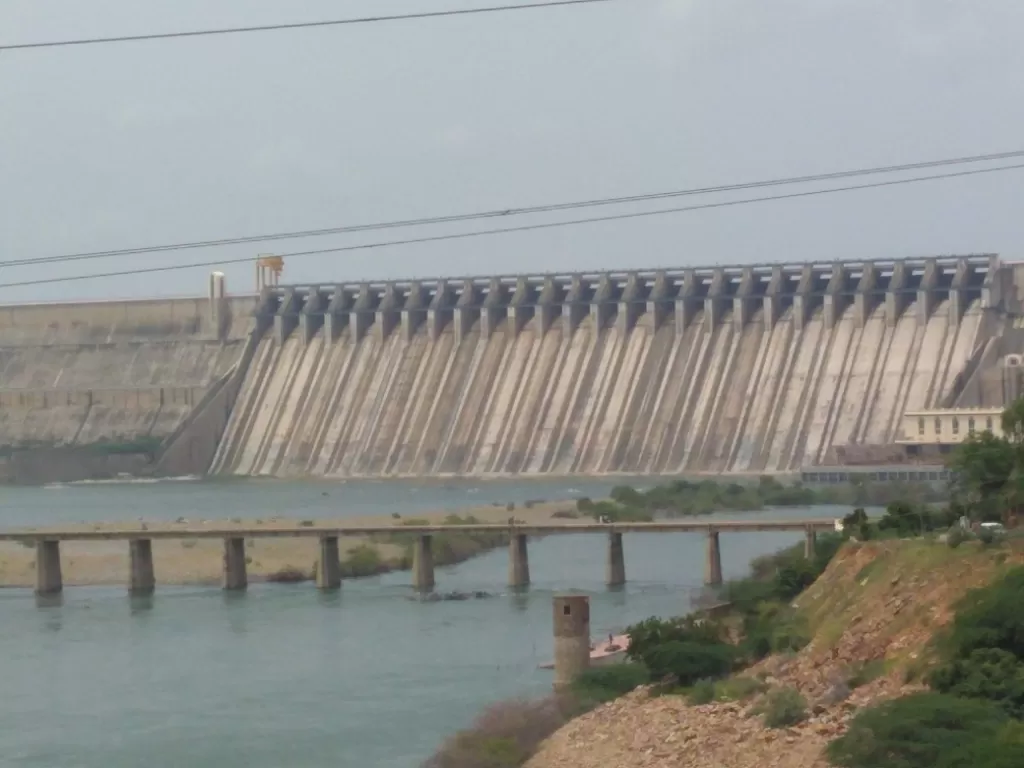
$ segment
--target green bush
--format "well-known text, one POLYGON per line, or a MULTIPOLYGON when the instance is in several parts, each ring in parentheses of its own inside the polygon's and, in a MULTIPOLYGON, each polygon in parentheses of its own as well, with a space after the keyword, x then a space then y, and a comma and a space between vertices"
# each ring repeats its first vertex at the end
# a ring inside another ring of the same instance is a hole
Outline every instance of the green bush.
POLYGON ((631 640, 626 656, 634 661, 645 663, 646 657, 657 647, 672 642, 704 644, 720 644, 724 638, 724 630, 720 624, 693 616, 668 619, 652 617, 637 623, 627 628, 626 633, 631 640))
POLYGON ((978 737, 969 739, 967 743, 943 757, 936 768, 1020 768, 1024 761, 1024 722, 1014 721, 1004 725, 994 737, 986 733, 978 737))
POLYGON ((940 642, 950 659, 966 659, 976 650, 994 648, 1005 650, 1020 660, 1024 660, 1024 567, 1017 567, 1007 573, 1000 579, 985 587, 971 591, 958 603, 952 628, 940 642))
POLYGON ((377 549, 369 545, 361 544, 352 549, 345 560, 341 564, 341 573, 343 578, 357 578, 378 575, 387 569, 377 549))
POLYGON ((612 700, 632 691, 638 687, 649 682, 650 678, 648 671, 642 664, 632 663, 620 663, 593 667, 586 670, 573 682, 572 692, 580 702, 589 706, 612 700))
POLYGON ((877 706, 862 710, 853 719, 847 732, 829 745, 827 751, 828 757, 834 764, 843 768, 934 768, 942 758, 954 752, 967 741, 977 738, 994 738, 1007 721, 1005 713, 993 704, 936 693, 920 693, 885 702, 877 706))
POLYGON ((846 681, 847 686, 851 689, 855 689, 873 681, 885 673, 886 669, 885 659, 876 659, 859 664, 856 668, 851 671, 846 681))
POLYGON ((966 698, 988 700, 998 705, 1012 717, 1020 719, 1024 718, 1024 663, 1012 654, 1002 649, 991 648, 974 650, 968 658, 954 660, 934 670, 928 677, 928 684, 936 691, 966 698))
POLYGON ((701 680, 718 678, 730 672, 736 659, 735 648, 725 643, 703 643, 672 641, 654 647, 644 656, 644 663, 650 672, 651 678, 658 681, 671 680, 682 687, 690 686, 701 680))
POLYGON ((792 726, 804 721, 807 715, 806 711, 807 705, 805 698, 794 688, 781 688, 767 694, 765 700, 758 709, 763 716, 763 720, 766 727, 771 728, 780 728, 792 726))
POLYGON ((687 695, 688 701, 693 705, 700 705, 710 703, 716 699, 716 688, 714 682, 710 680, 701 680, 691 686, 687 695))
POLYGON ((767 684, 755 678, 744 676, 739 676, 721 681, 714 686, 714 695, 716 699, 727 701, 742 701, 767 690, 767 684))

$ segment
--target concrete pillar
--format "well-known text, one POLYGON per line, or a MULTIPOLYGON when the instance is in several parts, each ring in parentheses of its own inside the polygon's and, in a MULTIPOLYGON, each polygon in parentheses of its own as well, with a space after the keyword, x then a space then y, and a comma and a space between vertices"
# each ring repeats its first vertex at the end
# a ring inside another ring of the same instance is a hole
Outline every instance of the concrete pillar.
POLYGON ((62 576, 59 547, 59 542, 55 540, 41 540, 36 542, 36 586, 35 593, 40 594, 56 594, 62 592, 62 576))
POLYGON ((317 571, 317 588, 327 590, 338 589, 341 585, 341 573, 338 538, 334 536, 324 536, 319 538, 319 557, 317 571))
POLYGON ((816 544, 816 530, 808 528, 805 533, 805 557, 809 559, 813 558, 815 556, 816 544))
POLYGON ((722 576, 721 555, 719 536, 719 532, 715 530, 711 530, 708 534, 707 543, 707 552, 705 573, 705 577, 704 581, 706 586, 717 586, 722 584, 723 580, 722 576))
POLYGON ((228 590, 244 590, 247 586, 247 579, 245 545, 244 538, 224 538, 223 581, 223 589, 228 590))
POLYGON ((509 543, 509 554, 508 585, 513 588, 519 588, 528 586, 530 582, 528 555, 527 538, 526 534, 512 534, 509 543))
POLYGON ((611 532, 609 535, 609 543, 607 567, 606 582, 609 587, 621 586, 626 583, 623 543, 623 534, 620 532, 611 532))
POLYGON ((413 585, 415 589, 422 591, 429 591, 434 588, 435 582, 431 535, 425 534, 418 537, 414 545, 413 562, 413 585))
POLYGON ((553 601, 554 672, 553 688, 557 692, 567 689, 576 677, 590 666, 590 621, 589 598, 583 594, 570 596, 554 596, 553 601))
POLYGON ((151 539, 134 539, 129 541, 129 558, 130 572, 129 591, 134 594, 148 594, 153 592, 155 588, 155 579, 151 539))

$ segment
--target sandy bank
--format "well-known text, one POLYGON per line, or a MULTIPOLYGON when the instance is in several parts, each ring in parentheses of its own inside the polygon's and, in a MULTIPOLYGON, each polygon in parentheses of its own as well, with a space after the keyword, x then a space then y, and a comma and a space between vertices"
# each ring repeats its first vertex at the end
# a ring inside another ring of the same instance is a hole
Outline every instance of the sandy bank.
MULTIPOLYGON (((222 543, 215 539, 184 539, 180 540, 158 540, 153 542, 154 566, 158 585, 219 584, 222 576, 222 543)), ((64 585, 101 585, 126 584, 128 580, 128 546, 123 541, 99 541, 95 542, 66 542, 61 545, 64 585)), ((260 581, 286 568, 310 572, 318 556, 318 544, 315 538, 268 538, 247 540, 248 572, 251 581, 260 581)), ((12 542, 0 542, 0 587, 32 587, 35 582, 35 549, 12 542)), ((512 515, 526 523, 551 522, 556 511, 573 507, 571 502, 547 502, 509 512, 504 506, 486 506, 457 510, 460 517, 472 516, 483 522, 503 523, 512 515)), ((162 528, 197 529, 205 526, 272 529, 295 526, 295 518, 212 520, 189 518, 179 523, 159 523, 162 528)), ((366 537, 343 537, 339 542, 342 561, 359 545, 371 545, 383 560, 396 566, 404 551, 400 545, 370 540, 366 537)), ((315 519, 313 526, 352 525, 380 526, 393 525, 400 533, 402 520, 385 515, 337 519, 315 519)), ((99 524, 64 525, 61 530, 98 530, 142 526, 140 521, 126 522, 122 520, 99 524)), ((453 512, 447 510, 415 515, 415 519, 440 524, 453 512)), ((53 528, 40 526, 30 529, 44 532, 53 528)), ((469 555, 484 551, 484 546, 469 555)))

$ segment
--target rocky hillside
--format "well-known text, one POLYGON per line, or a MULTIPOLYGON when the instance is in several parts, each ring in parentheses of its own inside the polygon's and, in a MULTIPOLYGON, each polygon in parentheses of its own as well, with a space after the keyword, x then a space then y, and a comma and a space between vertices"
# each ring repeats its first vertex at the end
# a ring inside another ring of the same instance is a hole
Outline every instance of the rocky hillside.
POLYGON ((556 733, 527 764, 527 768, 817 768, 828 766, 821 749, 844 729, 858 708, 913 690, 929 661, 927 645, 935 630, 952 620, 952 605, 969 589, 986 584, 1008 566, 1024 563, 1024 548, 1019 541, 1012 546, 985 549, 975 542, 954 549, 940 543, 919 541, 889 541, 845 545, 819 579, 795 601, 812 633, 813 641, 796 654, 770 657, 742 674, 748 685, 733 685, 733 690, 758 690, 750 698, 695 706, 679 695, 652 696, 642 689, 575 719, 556 733), (797 726, 767 729, 759 715, 767 697, 784 688, 798 689, 808 704, 809 717, 797 726))

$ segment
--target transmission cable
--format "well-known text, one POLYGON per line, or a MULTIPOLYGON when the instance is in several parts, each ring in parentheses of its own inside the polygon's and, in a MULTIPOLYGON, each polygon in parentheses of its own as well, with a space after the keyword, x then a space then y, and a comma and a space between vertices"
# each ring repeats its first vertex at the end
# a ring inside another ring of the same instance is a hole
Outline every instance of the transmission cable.
POLYGON ((553 212, 575 209, 644 202, 669 198, 692 196, 834 180, 846 178, 882 174, 1024 157, 1024 149, 1010 151, 894 165, 830 172, 826 173, 652 193, 476 212, 363 224, 176 243, 142 247, 77 253, 0 261, 0 267, 8 267, 90 260, 119 256, 203 248, 340 234, 346 234, 378 230, 461 222, 474 220, 553 212))
POLYGON ((548 2, 537 2, 521 4, 509 4, 476 8, 443 10, 319 21, 286 23, 239 27, 173 32, 74 39, 14 44, 0 44, 0 51, 8 51, 156 40, 261 32, 327 27, 397 21, 404 21, 527 10, 586 5, 613 2, 617 0, 552 0, 548 2))
MULTIPOLYGON (((731 207, 772 201, 794 199, 851 191, 871 189, 1024 169, 1024 163, 1009 165, 854 185, 727 201, 712 202, 696 205, 610 215, 475 231, 335 247, 278 254, 281 258, 287 258, 364 250, 521 232, 648 217, 677 213, 731 207)), ((18 287, 154 273, 255 262, 258 257, 240 257, 183 264, 136 268, 107 272, 0 283, 0 288, 18 287)))

